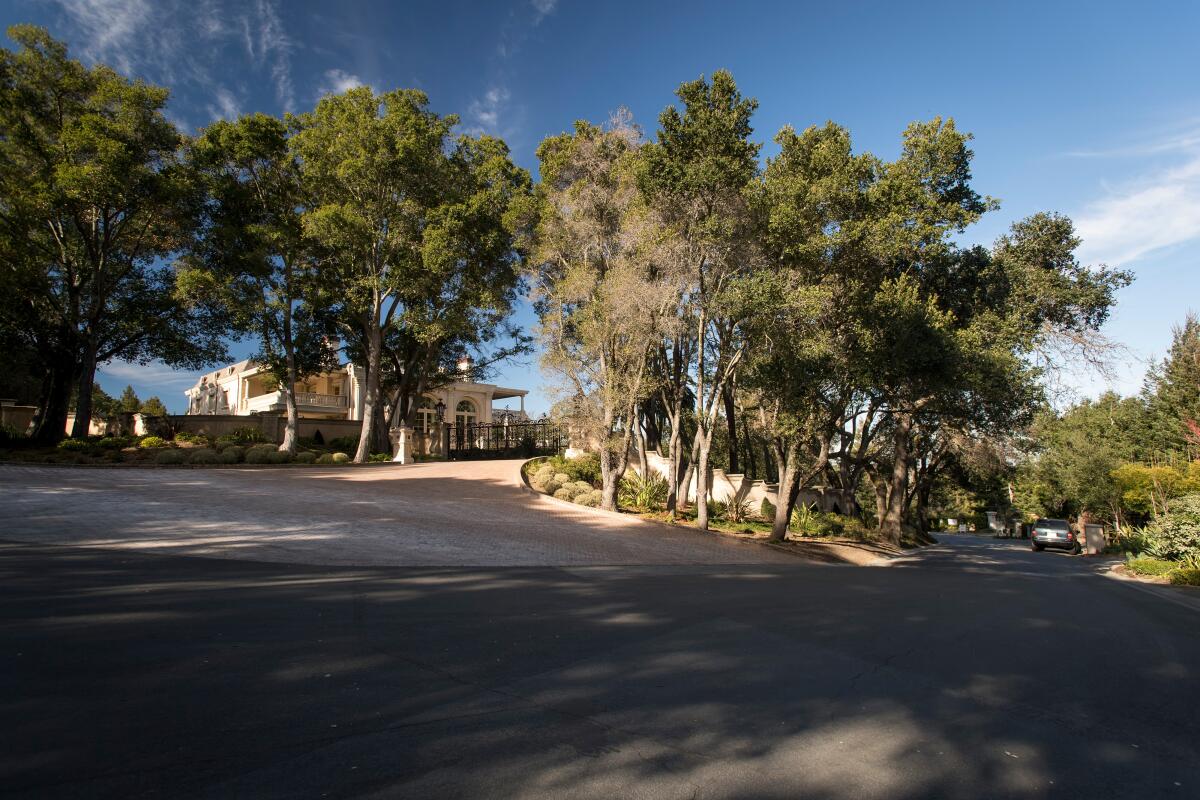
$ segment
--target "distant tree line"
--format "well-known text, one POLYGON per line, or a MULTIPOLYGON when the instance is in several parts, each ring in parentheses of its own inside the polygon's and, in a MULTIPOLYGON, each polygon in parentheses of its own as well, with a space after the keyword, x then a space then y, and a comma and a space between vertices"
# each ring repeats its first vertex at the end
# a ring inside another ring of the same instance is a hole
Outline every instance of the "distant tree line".
POLYGON ((1200 373, 1200 321, 1192 314, 1175 330, 1172 344, 1164 360, 1151 366, 1141 393, 1125 398, 1109 391, 1095 400, 1084 400, 1058 412, 1049 408, 1039 413, 1026 435, 1021 438, 1013 478, 1016 504, 1034 513, 1058 517, 1074 517, 1109 523, 1119 530, 1130 525, 1137 526, 1170 513, 1175 500, 1189 494, 1200 494, 1200 373))

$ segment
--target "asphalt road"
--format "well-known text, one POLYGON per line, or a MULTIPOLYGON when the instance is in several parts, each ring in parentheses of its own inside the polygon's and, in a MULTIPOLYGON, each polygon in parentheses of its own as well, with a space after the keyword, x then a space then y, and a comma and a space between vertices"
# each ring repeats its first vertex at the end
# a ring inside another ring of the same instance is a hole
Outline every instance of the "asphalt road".
POLYGON ((1191 594, 1161 597, 1099 575, 1095 560, 1028 552, 1020 543, 948 537, 946 543, 894 568, 829 567, 805 564, 499 568, 361 568, 273 564, 32 543, 0 543, 0 795, 7 797, 309 798, 889 798, 962 797, 1194 798, 1200 795, 1200 613, 1191 594))

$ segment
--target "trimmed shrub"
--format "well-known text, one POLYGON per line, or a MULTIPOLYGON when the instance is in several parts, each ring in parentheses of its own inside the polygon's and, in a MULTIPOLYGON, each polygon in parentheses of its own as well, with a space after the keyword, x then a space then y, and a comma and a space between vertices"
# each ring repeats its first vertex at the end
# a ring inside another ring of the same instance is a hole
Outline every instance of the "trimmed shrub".
POLYGON ((563 487, 565 488, 560 488, 553 493, 553 496, 557 499, 569 501, 573 500, 573 495, 570 489, 563 487))
POLYGON ((301 464, 311 464, 315 462, 317 458, 317 453, 310 451, 300 451, 295 454, 294 461, 301 464))
POLYGON ((1200 494, 1188 494, 1171 501, 1170 512, 1155 519, 1144 529, 1149 542, 1148 551, 1159 558, 1174 561, 1200 561, 1200 494))
POLYGON ((315 463, 321 465, 327 465, 335 463, 332 454, 326 453, 321 455, 317 458, 315 463))
POLYGON ((170 444, 161 437, 151 435, 143 438, 138 442, 138 447, 145 449, 166 447, 170 444))
POLYGON ((351 458, 346 452, 334 452, 332 455, 332 463, 339 464, 346 464, 351 462, 351 458))
POLYGON ((290 463, 292 460, 292 454, 276 449, 272 449, 267 456, 268 463, 275 464, 279 464, 290 463))
POLYGON ((761 518, 768 521, 773 521, 776 513, 776 507, 769 499, 764 497, 761 502, 759 512, 761 518))
POLYGON ((569 459, 562 456, 552 456, 540 465, 539 469, 549 468, 557 475, 563 475, 566 477, 558 482, 565 483, 572 481, 584 481, 594 485, 601 481, 601 471, 599 454, 593 453, 587 453, 578 457, 569 459))
POLYGON ((547 494, 553 495, 560 490, 562 485, 557 481, 553 479, 544 483, 542 491, 547 494))
POLYGON ((181 450, 173 448, 160 450, 155 456, 155 463, 161 465, 175 465, 184 464, 187 460, 187 454, 181 450))
POLYGON ((368 463, 381 463, 390 462, 392 459, 391 455, 384 453, 373 453, 368 456, 368 463))
POLYGON ((1137 574, 1147 576, 1164 576, 1176 569, 1177 565, 1169 561, 1144 556, 1127 560, 1126 566, 1129 570, 1137 574))
POLYGON ((589 507, 598 507, 602 504, 603 496, 601 490, 592 490, 590 492, 576 496, 573 501, 577 504, 589 507))
POLYGON ((78 439, 68 438, 60 441, 57 446, 58 449, 70 452, 85 452, 90 449, 90 444, 84 439, 78 439))
POLYGON ((252 464, 259 464, 280 463, 273 460, 273 454, 279 452, 272 446, 260 446, 249 448, 245 454, 245 463, 252 464))
POLYGON ((1171 583, 1177 585, 1200 586, 1200 568, 1180 567, 1169 574, 1169 579, 1171 583))
POLYGON ((587 453, 572 459, 562 459, 562 463, 559 468, 573 479, 586 482, 593 485, 602 481, 602 473, 599 453, 587 453))
POLYGON ((190 451, 187 458, 189 464, 208 465, 219 463, 219 455, 215 450, 208 448, 195 448, 190 451))
POLYGON ((117 436, 115 437, 104 437, 95 443, 97 447, 108 450, 117 450, 129 446, 133 443, 132 437, 117 436))
POLYGON ((230 447, 217 453, 218 463, 223 464, 235 464, 240 462, 243 456, 241 448, 235 447, 230 447))
POLYGON ((175 441, 189 444, 206 446, 210 444, 210 438, 203 434, 192 433, 186 431, 182 431, 175 434, 174 439, 175 441))
POLYGON ((575 495, 590 493, 596 488, 586 481, 575 481, 568 484, 566 484, 564 488, 571 490, 575 495))

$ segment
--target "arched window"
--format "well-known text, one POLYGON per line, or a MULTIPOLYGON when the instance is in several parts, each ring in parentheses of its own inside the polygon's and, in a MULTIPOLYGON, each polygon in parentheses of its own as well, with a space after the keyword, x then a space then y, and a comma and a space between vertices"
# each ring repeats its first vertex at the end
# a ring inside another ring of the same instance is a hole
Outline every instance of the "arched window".
POLYGON ((415 424, 416 430, 423 432, 433 431, 436 423, 436 415, 435 402, 432 398, 426 397, 421 397, 417 404, 417 412, 415 420, 415 424))
POLYGON ((456 426, 461 428, 476 423, 477 419, 477 412, 474 403, 468 399, 463 399, 457 404, 455 412, 455 422, 456 426))

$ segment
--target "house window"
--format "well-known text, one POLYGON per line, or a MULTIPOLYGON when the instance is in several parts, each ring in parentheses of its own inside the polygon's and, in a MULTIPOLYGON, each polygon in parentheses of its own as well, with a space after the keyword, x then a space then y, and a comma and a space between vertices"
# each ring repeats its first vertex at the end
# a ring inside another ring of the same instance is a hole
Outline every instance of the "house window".
POLYGON ((457 404, 455 412, 455 423, 457 428, 464 428, 465 426, 475 424, 477 420, 477 412, 474 403, 470 400, 464 399, 457 404))
POLYGON ((415 423, 416 430, 423 432, 428 432, 434 430, 436 421, 435 401, 428 397, 422 397, 418 402, 415 423))

